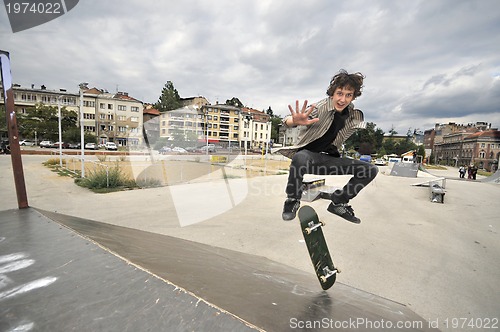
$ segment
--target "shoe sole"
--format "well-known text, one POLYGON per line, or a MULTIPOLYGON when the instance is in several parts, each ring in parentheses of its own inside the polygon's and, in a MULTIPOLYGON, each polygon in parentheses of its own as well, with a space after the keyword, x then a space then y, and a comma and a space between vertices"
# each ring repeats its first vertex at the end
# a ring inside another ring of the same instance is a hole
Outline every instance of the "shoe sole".
POLYGON ((361 220, 360 219, 354 220, 350 220, 344 217, 343 216, 336 213, 330 209, 330 206, 328 206, 327 211, 337 216, 338 216, 347 221, 355 224, 360 224, 361 222, 361 220))

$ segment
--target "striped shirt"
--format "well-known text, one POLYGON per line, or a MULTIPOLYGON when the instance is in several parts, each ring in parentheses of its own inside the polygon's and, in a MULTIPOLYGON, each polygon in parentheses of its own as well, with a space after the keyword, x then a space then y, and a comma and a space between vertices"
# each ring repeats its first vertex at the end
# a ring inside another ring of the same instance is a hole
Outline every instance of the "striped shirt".
MULTIPOLYGON (((316 105, 316 109, 314 109, 310 115, 310 118, 318 118, 320 120, 309 126, 299 126, 298 143, 294 146, 279 148, 275 151, 291 159, 293 156, 299 149, 316 140, 325 134, 331 126, 334 119, 335 111, 331 98, 329 97, 319 101, 316 105)), ((345 122, 344 127, 340 129, 332 144, 340 151, 343 143, 352 135, 357 128, 362 128, 363 126, 364 117, 363 112, 357 109, 354 109, 354 105, 352 103, 347 106, 349 114, 345 122)), ((286 127, 286 120, 292 115, 288 115, 283 119, 282 123, 286 127)))

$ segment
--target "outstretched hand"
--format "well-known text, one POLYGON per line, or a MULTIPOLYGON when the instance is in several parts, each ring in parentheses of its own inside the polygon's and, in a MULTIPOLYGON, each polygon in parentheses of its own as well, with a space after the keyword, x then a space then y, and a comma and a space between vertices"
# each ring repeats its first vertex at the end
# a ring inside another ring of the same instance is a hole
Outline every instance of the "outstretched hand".
POLYGON ((309 118, 310 113, 317 107, 313 104, 307 107, 308 102, 309 101, 305 100, 301 109, 299 109, 299 102, 300 101, 296 100, 296 109, 294 110, 291 105, 287 105, 290 111, 292 117, 293 125, 304 125, 308 126, 315 123, 316 122, 320 120, 318 118, 310 119, 309 118))

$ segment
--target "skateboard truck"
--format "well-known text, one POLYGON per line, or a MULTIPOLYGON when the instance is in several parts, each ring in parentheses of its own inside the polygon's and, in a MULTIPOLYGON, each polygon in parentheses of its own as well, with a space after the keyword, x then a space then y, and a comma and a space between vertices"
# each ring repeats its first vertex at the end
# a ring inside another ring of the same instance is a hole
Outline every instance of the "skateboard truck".
POLYGON ((326 283, 327 279, 336 274, 341 272, 340 270, 336 269, 335 268, 332 272, 328 266, 325 266, 323 269, 323 271, 324 275, 320 277, 321 281, 324 283, 326 283))
POLYGON ((310 221, 308 224, 309 227, 305 228, 305 233, 309 235, 310 234, 318 228, 326 225, 325 224, 323 221, 319 221, 319 223, 315 224, 314 221, 310 221))

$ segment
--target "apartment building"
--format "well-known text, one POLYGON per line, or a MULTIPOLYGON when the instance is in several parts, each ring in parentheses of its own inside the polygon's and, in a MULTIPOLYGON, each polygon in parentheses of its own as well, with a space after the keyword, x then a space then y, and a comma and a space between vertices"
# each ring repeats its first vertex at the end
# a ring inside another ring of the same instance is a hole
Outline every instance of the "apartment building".
MULTIPOLYGON (((53 90, 49 90, 43 85, 38 88, 33 85, 29 88, 24 88, 17 84, 13 84, 13 89, 15 108, 16 113, 21 114, 26 113, 26 108, 33 107, 38 103, 50 106, 57 107, 59 97, 59 104, 67 109, 78 113, 79 109, 79 93, 68 93, 66 89, 53 90)), ((0 105, 4 105, 4 94, 3 89, 1 89, 0 96, 0 105)))
POLYGON ((235 147, 239 147, 240 137, 239 138, 240 131, 241 109, 237 107, 223 104, 218 104, 214 105, 204 105, 201 110, 202 114, 206 117, 207 127, 204 134, 208 135, 208 142, 222 146, 224 148, 235 147))
MULTIPOLYGON (((94 122, 96 127, 94 132, 98 138, 99 144, 103 144, 109 141, 114 142, 119 146, 136 147, 142 143, 143 137, 142 131, 143 123, 143 103, 140 101, 130 96, 125 92, 118 92, 113 94, 93 88, 83 92, 84 98, 84 124, 85 122, 86 112, 89 111, 87 117, 92 114, 91 108, 94 107, 95 120, 94 122), (88 107, 85 106, 86 99, 91 98, 91 102, 88 107)), ((89 127, 84 128, 90 132, 93 128, 89 127)))
POLYGON ((243 107, 240 116, 240 123, 242 124, 240 127, 240 147, 255 150, 267 149, 271 139, 271 127, 270 116, 264 112, 249 108, 243 107))
MULTIPOLYGON (((69 92, 65 89, 53 90, 48 89, 43 85, 39 88, 32 85, 31 88, 24 88, 16 84, 13 87, 15 109, 17 113, 24 114, 27 108, 36 106, 36 104, 42 104, 50 106, 57 107, 59 98, 59 103, 67 109, 76 112, 79 117, 77 124, 79 126, 83 123, 84 130, 95 135, 98 139, 98 143, 114 142, 120 146, 135 146, 142 143, 142 112, 143 106, 142 102, 131 97, 125 92, 119 92, 112 94, 100 89, 83 87, 83 119, 80 119, 80 92, 75 93, 69 92)), ((0 100, 0 104, 4 104, 3 91, 0 100)))
POLYGON ((220 104, 210 105, 204 97, 181 98, 182 108, 162 113, 159 118, 160 137, 165 137, 169 140, 176 140, 176 134, 178 139, 194 142, 193 145, 202 145, 207 143, 212 143, 224 148, 258 149, 267 147, 270 140, 271 128, 270 116, 265 113, 251 108, 241 108, 224 104, 220 104))
POLYGON ((202 112, 198 107, 190 106, 185 106, 175 110, 160 113, 159 118, 159 137, 167 138, 167 140, 178 141, 189 141, 194 146, 199 145, 200 142, 204 142, 204 136, 205 118, 202 112))

